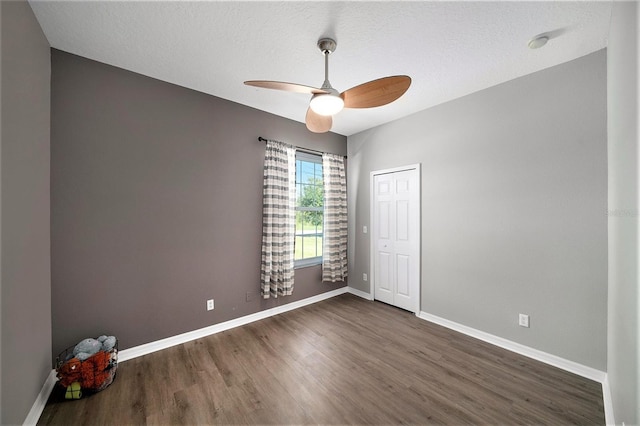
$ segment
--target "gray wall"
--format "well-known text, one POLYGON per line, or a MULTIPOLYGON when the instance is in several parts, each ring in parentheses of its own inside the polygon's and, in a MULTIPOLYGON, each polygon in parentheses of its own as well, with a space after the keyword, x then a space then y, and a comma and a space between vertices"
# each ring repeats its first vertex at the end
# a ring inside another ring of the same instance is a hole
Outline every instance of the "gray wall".
POLYGON ((639 352, 639 322, 638 299, 640 295, 638 267, 638 220, 640 209, 638 193, 638 145, 639 141, 638 124, 640 93, 638 71, 640 7, 634 2, 614 2, 608 50, 608 143, 609 249, 609 290, 608 297, 609 307, 607 371, 613 402, 616 423, 636 424, 640 423, 639 391, 640 387, 639 352))
POLYGON ((104 333, 117 335, 121 349, 176 335, 339 288, 345 284, 322 284, 320 266, 296 270, 294 296, 264 301, 259 297, 264 143, 257 140, 258 135, 297 145, 346 155, 346 137, 335 134, 310 134, 303 124, 63 52, 52 49, 52 159, 51 182, 53 355, 83 338, 104 333), (215 298, 215 309, 207 313, 205 301, 215 298), (252 292, 254 301, 246 302, 246 292, 252 292))
POLYGON ((538 72, 426 110, 348 138, 350 223, 349 248, 350 285, 368 293, 370 283, 361 281, 362 273, 369 271, 369 235, 360 232, 369 222, 369 172, 414 163, 422 163, 422 263, 421 310, 600 370, 606 370, 607 294, 607 214, 606 54, 603 50, 564 64, 538 72), (518 313, 530 314, 531 329, 517 326, 518 313))
POLYGON ((0 164, 1 248, 1 346, 0 367, 1 409, 0 424, 22 424, 52 368, 50 355, 51 347, 50 237, 50 119, 50 48, 27 2, 1 1, 0 5, 1 21, 1 160, 0 164))

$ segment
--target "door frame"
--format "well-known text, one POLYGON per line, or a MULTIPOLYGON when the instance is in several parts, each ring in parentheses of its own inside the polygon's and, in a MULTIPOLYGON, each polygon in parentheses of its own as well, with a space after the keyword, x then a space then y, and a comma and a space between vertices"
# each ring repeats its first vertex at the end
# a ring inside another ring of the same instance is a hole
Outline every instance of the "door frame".
POLYGON ((421 253, 422 243, 422 216, 421 212, 422 208, 421 173, 421 163, 418 163, 409 165, 373 171, 370 172, 370 204, 369 225, 370 229, 369 238, 370 242, 369 247, 369 283, 370 287, 369 292, 371 300, 375 300, 375 270, 374 266, 375 254, 375 242, 374 211, 375 213, 374 180, 375 176, 380 175, 413 170, 417 171, 418 179, 418 226, 419 230, 418 253, 418 257, 419 261, 418 266, 418 299, 415 314, 419 315, 421 308, 421 290, 422 284, 421 280, 422 264, 422 257, 421 253))

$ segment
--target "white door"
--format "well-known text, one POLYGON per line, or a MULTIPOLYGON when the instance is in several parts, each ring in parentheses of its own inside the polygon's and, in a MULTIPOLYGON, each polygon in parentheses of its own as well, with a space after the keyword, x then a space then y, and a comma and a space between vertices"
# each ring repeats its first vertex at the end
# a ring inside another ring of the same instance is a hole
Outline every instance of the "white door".
POLYGON ((374 299, 417 313, 419 309, 420 267, 420 227, 419 212, 420 208, 419 171, 416 167, 411 169, 392 172, 373 174, 373 254, 373 277, 374 299))

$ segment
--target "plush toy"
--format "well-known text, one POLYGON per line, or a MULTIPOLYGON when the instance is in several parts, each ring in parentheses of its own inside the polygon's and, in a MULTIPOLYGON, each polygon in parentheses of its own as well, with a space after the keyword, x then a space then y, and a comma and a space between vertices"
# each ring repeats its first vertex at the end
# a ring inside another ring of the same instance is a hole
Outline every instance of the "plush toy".
POLYGON ((92 389, 100 387, 104 382, 108 374, 105 370, 106 370, 109 364, 109 354, 103 351, 100 351, 82 362, 81 370, 82 382, 82 386, 86 388, 92 389))
POLYGON ((64 363, 58 370, 57 376, 59 379, 62 386, 66 387, 70 386, 74 382, 78 382, 82 379, 82 375, 81 371, 82 363, 78 358, 72 358, 64 363))
POLYGON ((115 347, 116 343, 116 337, 114 336, 108 336, 102 343, 102 345, 101 350, 105 351, 109 351, 115 347))
POLYGON ((102 390, 111 384, 115 376, 117 365, 117 339, 113 336, 102 335, 96 339, 88 338, 81 341, 71 350, 65 352, 64 362, 57 368, 60 385, 66 387, 65 399, 81 399, 83 390, 94 392, 102 390))
POLYGON ((102 343, 95 339, 87 338, 78 343, 74 348, 73 353, 75 357, 82 361, 86 360, 88 358, 102 349, 102 343))

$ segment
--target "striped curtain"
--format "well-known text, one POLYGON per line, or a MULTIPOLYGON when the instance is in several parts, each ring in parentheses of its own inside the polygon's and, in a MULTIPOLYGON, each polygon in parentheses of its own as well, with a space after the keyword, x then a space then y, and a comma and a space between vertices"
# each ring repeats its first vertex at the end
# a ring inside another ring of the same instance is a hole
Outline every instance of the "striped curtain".
POLYGON ((333 154, 323 153, 324 210, 323 247, 322 280, 331 282, 344 281, 347 276, 347 204, 346 177, 343 157, 333 154))
POLYGON ((294 255, 295 233, 295 153, 294 147, 275 141, 267 141, 264 168, 263 201, 263 225, 262 248, 261 283, 261 293, 264 298, 292 295, 294 284, 294 255))

